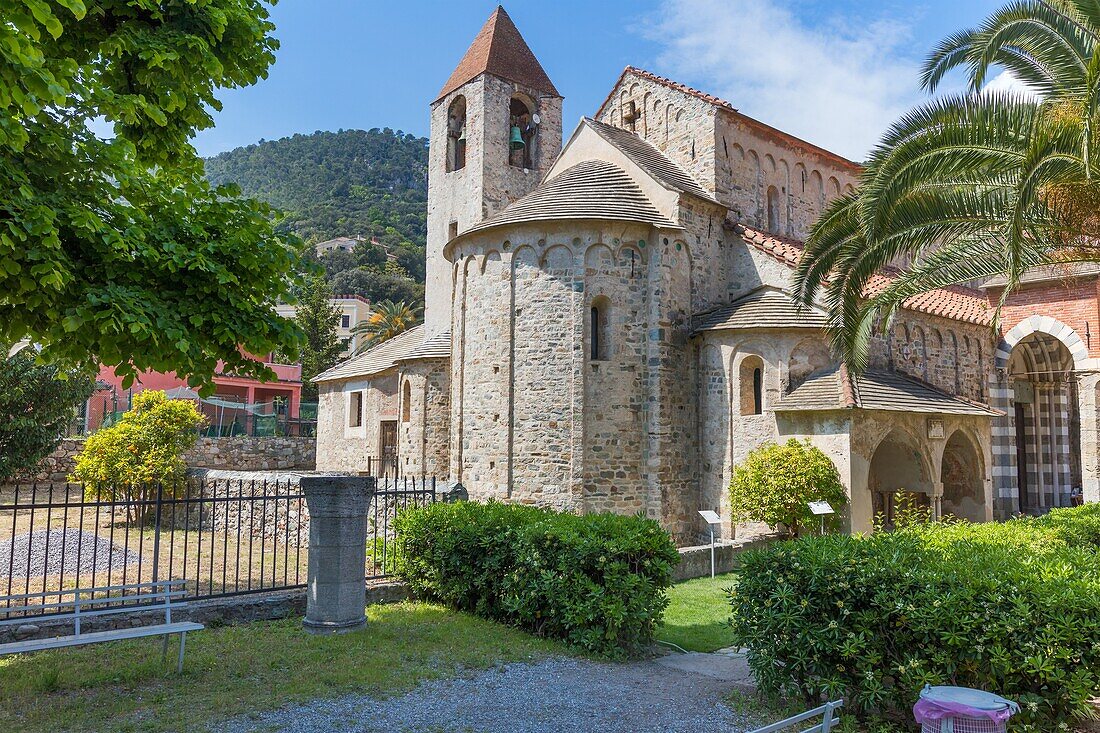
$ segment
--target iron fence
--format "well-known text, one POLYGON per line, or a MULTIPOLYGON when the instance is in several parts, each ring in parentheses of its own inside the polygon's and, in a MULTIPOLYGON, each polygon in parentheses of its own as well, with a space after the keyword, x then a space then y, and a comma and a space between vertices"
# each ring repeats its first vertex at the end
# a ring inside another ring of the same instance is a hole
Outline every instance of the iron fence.
MULTIPOLYGON (((0 489, 0 595, 11 597, 82 588, 99 588, 163 580, 185 580, 186 597, 196 599, 222 597, 304 587, 307 581, 309 517, 304 495, 296 481, 203 479, 190 481, 175 491, 161 485, 136 494, 90 490, 79 484, 30 484, 0 489)), ((438 500, 434 478, 380 478, 368 514, 365 578, 371 580, 391 576, 396 566, 394 524, 400 512, 438 500)), ((18 610, 24 603, 17 598, 0 599, 0 618, 34 614, 18 610)))

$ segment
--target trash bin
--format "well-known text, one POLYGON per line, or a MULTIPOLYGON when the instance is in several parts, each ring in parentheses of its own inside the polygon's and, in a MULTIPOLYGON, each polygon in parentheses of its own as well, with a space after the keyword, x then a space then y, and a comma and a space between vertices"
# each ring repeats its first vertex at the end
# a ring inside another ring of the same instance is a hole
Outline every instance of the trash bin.
POLYGON ((922 733, 1005 733, 1008 718, 1020 710, 1016 703, 989 692, 970 688, 946 686, 930 686, 926 685, 913 709, 916 722, 921 724, 922 733))

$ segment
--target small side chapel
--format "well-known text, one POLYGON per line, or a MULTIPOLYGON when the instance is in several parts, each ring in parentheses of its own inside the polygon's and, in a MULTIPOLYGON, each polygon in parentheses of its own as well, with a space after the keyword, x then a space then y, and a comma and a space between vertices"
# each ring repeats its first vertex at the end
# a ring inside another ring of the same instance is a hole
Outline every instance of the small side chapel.
MULTIPOLYGON (((990 298, 999 287, 944 289, 913 298, 873 346, 872 369, 852 377, 829 353, 822 310, 797 310, 790 297, 791 279, 809 228, 828 202, 858 185, 859 165, 740 113, 728 102, 641 69, 626 67, 598 110, 577 124, 562 147, 562 97, 504 9, 496 9, 431 104, 426 323, 321 374, 317 467, 334 471, 382 470, 463 483, 473 499, 495 498, 577 511, 645 512, 689 545, 706 529, 696 511, 711 508, 726 518, 731 468, 763 442, 807 438, 833 459, 851 495, 844 519, 851 531, 869 531, 876 513, 890 514, 896 490, 915 492, 936 512, 982 522, 1098 496, 1095 351, 1073 327, 1044 312, 1067 300, 1067 283, 1041 273, 1025 285, 1045 294, 1040 303, 1010 300, 1006 313, 1018 320, 1003 336, 994 335, 990 298)), ((1096 315, 1097 271, 1077 275, 1093 285, 1083 327, 1096 315)), ((725 526, 723 536, 751 533, 756 528, 725 526)))

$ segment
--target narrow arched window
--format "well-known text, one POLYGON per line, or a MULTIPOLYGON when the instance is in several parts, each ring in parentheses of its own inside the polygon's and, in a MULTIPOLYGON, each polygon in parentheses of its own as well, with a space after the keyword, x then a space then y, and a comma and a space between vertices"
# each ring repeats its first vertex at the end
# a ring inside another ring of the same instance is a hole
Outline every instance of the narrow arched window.
POLYGON ((768 188, 767 195, 767 206, 768 230, 773 233, 780 233, 781 218, 780 203, 780 197, 778 189, 773 186, 768 188))
POLYGON ((745 416, 752 415, 759 415, 763 413, 763 398, 764 364, 760 356, 753 355, 745 357, 741 362, 739 370, 740 413, 745 416))
POLYGON ((466 161, 467 128, 466 109, 466 99, 462 96, 458 96, 452 102, 448 110, 447 129, 447 157, 446 168, 448 172, 460 170, 465 167, 466 161))
POLYGON ((609 309, 607 300, 601 297, 594 301, 589 313, 589 332, 590 360, 595 361, 607 360, 609 356, 609 339, 608 335, 609 309))
POLYGON ((753 371, 753 414, 757 415, 762 414, 763 410, 762 392, 763 372, 762 368, 757 367, 753 371))
POLYGON ((521 96, 513 96, 510 103, 507 147, 509 164, 515 167, 526 169, 533 169, 536 152, 539 118, 534 109, 534 105, 521 96))
POLYGON ((401 414, 403 422, 409 422, 411 418, 411 387, 410 382, 406 380, 403 386, 402 397, 401 414))

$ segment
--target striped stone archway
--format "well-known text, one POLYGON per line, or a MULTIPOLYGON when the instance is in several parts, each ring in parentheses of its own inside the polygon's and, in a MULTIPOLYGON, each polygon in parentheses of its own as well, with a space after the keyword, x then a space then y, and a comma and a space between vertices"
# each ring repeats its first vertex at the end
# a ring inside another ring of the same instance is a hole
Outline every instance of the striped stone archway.
POLYGON ((996 365, 998 369, 1007 369, 1012 350, 1022 339, 1034 333, 1042 333, 1050 335, 1065 345, 1073 358, 1075 367, 1080 368, 1088 357, 1088 348, 1073 328, 1052 317, 1047 316, 1033 315, 1017 324, 1007 332, 996 350, 996 365))
MULTIPOLYGON (((1062 495, 1045 500, 1020 499, 1020 472, 1034 471, 1034 466, 1019 463, 1021 453, 1030 463, 1036 456, 1027 456, 1030 450, 1046 455, 1055 446, 1060 449, 1076 444, 1079 435, 1081 450, 1080 483, 1086 497, 1096 500, 1098 471, 1096 449, 1096 378, 1086 368, 1089 359, 1088 346, 1072 327, 1050 316, 1034 315, 1023 320, 1007 331, 996 349, 994 385, 990 392, 992 406, 1003 412, 1003 416, 994 420, 993 437, 995 500, 997 516, 1006 517, 1026 507, 1029 512, 1066 502, 1065 492, 1079 487, 1063 487, 1062 495), (1069 387, 1052 387, 1048 384, 1037 388, 1046 410, 1041 416, 1026 409, 1016 403, 1015 377, 1012 373, 1014 349, 1026 340, 1029 349, 1036 349, 1036 338, 1045 341, 1051 354, 1063 346, 1069 357, 1062 368, 1069 368, 1069 387), (1017 425, 1021 411, 1028 415, 1017 425), (1026 434, 1022 443, 1017 439, 1020 434, 1026 434), (1046 431, 1056 431, 1056 435, 1041 434, 1046 431)), ((1052 455, 1042 460, 1063 462, 1052 455)))

